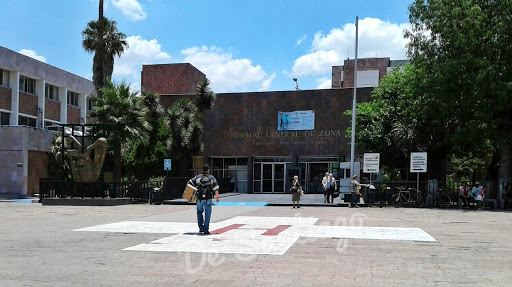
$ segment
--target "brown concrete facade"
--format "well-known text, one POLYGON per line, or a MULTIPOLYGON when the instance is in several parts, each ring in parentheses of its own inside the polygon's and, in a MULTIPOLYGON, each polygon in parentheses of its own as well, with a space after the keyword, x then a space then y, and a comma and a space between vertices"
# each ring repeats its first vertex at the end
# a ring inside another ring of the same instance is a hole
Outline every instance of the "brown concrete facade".
POLYGON ((19 112, 25 114, 35 116, 37 116, 38 100, 37 96, 35 95, 24 93, 20 91, 19 96, 19 112))
MULTIPOLYGON (((375 70, 379 70, 379 83, 387 73, 387 69, 390 65, 390 58, 367 58, 365 59, 358 59, 358 71, 375 70)), ((347 88, 354 87, 354 60, 344 60, 343 87, 347 88)))
MULTIPOLYGON (((353 89, 328 89, 324 90, 314 90, 238 93, 218 93, 214 108, 205 116, 204 127, 205 156, 222 157, 254 157, 333 156, 342 157, 350 154, 350 140, 345 138, 345 133, 350 124, 350 117, 343 114, 346 110, 350 110, 352 106, 353 89), (278 131, 278 111, 289 112, 299 110, 313 110, 315 114, 315 129, 307 131, 278 131)), ((172 103, 187 96, 181 95, 161 95, 161 101, 166 108, 170 107, 172 103)), ((358 89, 358 102, 369 101, 371 88, 358 89)))
MULTIPOLYGON (((354 87, 354 59, 349 59, 344 61, 344 66, 332 66, 332 88, 349 88, 354 87), (343 73, 343 79, 341 76, 343 73)), ((358 71, 379 70, 379 83, 383 78, 387 73, 387 68, 391 66, 391 61, 389 57, 385 58, 368 58, 358 59, 358 71)))
POLYGON ((67 108, 67 122, 70 124, 80 124, 80 108, 70 105, 68 105, 67 108))
POLYGON ((180 63, 176 64, 143 65, 141 75, 141 89, 144 91, 148 91, 155 92, 159 94, 190 94, 195 93, 197 84, 206 79, 206 75, 189 63, 180 63))
POLYGON ((331 88, 339 88, 343 87, 342 78, 343 70, 343 66, 333 66, 332 69, 331 88))
POLYGON ((9 110, 11 110, 11 93, 12 93, 11 89, 6 87, 0 86, 0 109, 9 110))
MULTIPOLYGON (((321 156, 342 156, 350 154, 350 140, 346 140, 345 133, 350 124, 350 117, 343 114, 346 110, 351 109, 353 90, 350 89, 287 91, 254 93, 218 94, 215 106, 207 115, 204 125, 205 156, 258 156, 262 157, 321 156), (313 110, 315 114, 315 123, 314 130, 290 131, 278 131, 278 111, 290 112, 300 110, 313 110)), ((360 89, 358 95, 359 102, 369 100, 371 89, 360 89)))
POLYGON ((43 151, 34 151, 28 150, 28 175, 27 194, 30 195, 34 194, 39 193, 39 183, 41 178, 46 178, 48 175, 48 171, 47 167, 48 163, 48 153, 43 151))
POLYGON ((56 121, 60 121, 60 107, 61 103, 57 101, 50 99, 46 98, 45 101, 45 118, 48 119, 56 121))

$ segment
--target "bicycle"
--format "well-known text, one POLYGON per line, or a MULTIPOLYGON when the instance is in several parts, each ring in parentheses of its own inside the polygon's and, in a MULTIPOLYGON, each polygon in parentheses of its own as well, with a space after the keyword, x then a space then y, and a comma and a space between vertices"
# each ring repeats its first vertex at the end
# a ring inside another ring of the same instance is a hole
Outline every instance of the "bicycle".
MULTIPOLYGON (((433 199, 433 206, 437 206, 440 208, 446 208, 450 207, 452 203, 451 200, 450 196, 446 195, 443 194, 442 189, 438 189, 437 194, 433 199)), ((431 195, 430 194, 424 195, 426 194, 422 193, 418 196, 420 196, 423 198, 423 202, 421 206, 419 207, 426 207, 430 201, 431 197, 431 195)))
POLYGON ((397 188, 398 192, 392 195, 391 198, 391 204, 395 207, 399 207, 405 204, 406 205, 411 205, 417 207, 419 207, 424 204, 423 201, 423 197, 418 195, 418 192, 413 188, 404 189, 403 187, 401 188, 397 188))

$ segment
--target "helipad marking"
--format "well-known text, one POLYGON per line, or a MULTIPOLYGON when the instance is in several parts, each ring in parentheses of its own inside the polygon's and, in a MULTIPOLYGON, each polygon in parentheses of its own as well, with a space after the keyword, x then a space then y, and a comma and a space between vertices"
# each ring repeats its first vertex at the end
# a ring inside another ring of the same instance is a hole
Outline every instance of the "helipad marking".
POLYGON ((250 207, 259 206, 267 206, 268 204, 268 202, 235 202, 221 201, 223 202, 214 203, 214 205, 219 206, 252 206, 250 207))
POLYGON ((315 238, 333 238, 390 240, 423 241, 436 241, 434 238, 420 228, 378 227, 346 226, 329 226, 315 225, 317 218, 284 217, 255 217, 239 216, 217 223, 212 223, 210 227, 212 234, 208 236, 196 234, 197 223, 161 222, 148 222, 128 221, 102 225, 79 229, 74 231, 118 232, 137 233, 165 233, 174 235, 147 243, 138 245, 123 250, 129 250, 146 251, 226 253, 283 255, 300 237, 315 238))

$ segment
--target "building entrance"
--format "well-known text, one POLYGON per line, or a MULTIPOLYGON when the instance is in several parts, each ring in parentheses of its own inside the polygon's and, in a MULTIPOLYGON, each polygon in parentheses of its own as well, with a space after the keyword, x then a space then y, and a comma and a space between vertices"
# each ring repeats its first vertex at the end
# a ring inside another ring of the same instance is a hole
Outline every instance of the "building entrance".
POLYGON ((325 162, 323 163, 307 163, 307 167, 306 176, 307 180, 306 184, 308 188, 307 193, 323 193, 322 179, 325 175, 325 172, 330 172, 330 164, 325 162))
POLYGON ((258 192, 271 193, 275 192, 278 193, 284 193, 286 184, 285 177, 286 163, 282 163, 280 162, 276 163, 272 162, 264 162, 260 163, 254 163, 254 192, 258 192))

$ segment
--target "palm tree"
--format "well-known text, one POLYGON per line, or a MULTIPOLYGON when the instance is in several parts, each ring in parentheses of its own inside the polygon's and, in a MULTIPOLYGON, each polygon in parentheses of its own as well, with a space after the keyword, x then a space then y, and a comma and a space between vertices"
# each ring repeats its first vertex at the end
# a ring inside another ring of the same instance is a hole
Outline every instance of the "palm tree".
POLYGON ((162 159, 169 158, 172 145, 172 140, 169 128, 169 120, 163 107, 160 102, 158 93, 148 92, 143 91, 142 94, 143 99, 142 104, 147 108, 146 119, 151 126, 151 130, 148 134, 148 139, 146 143, 142 140, 132 139, 130 144, 131 148, 127 148, 127 152, 123 153, 123 164, 125 164, 126 170, 138 180, 148 180, 149 178, 161 175, 162 169, 162 159))
POLYGON ((114 56, 120 56, 128 47, 128 42, 125 40, 126 34, 119 32, 116 26, 116 21, 107 18, 103 16, 103 1, 100 1, 99 16, 98 20, 88 22, 87 26, 82 32, 83 40, 82 45, 85 50, 90 53, 94 52, 93 65, 93 82, 99 94, 101 88, 105 87, 107 80, 110 80, 113 72, 114 62, 114 56))
POLYGON ((138 139, 145 141, 147 137, 147 133, 150 129, 149 125, 145 118, 147 113, 147 109, 143 104, 143 97, 138 96, 138 92, 134 92, 130 91, 130 87, 124 82, 118 85, 113 84, 111 81, 107 81, 107 85, 100 90, 101 96, 95 96, 96 104, 91 116, 96 118, 99 123, 108 123, 116 125, 116 133, 114 137, 107 140, 114 141, 115 151, 115 169, 114 173, 115 181, 119 182, 121 174, 121 154, 123 144, 127 143, 129 139, 138 139))
POLYGON ((207 78, 199 84, 198 83, 196 88, 197 96, 194 101, 199 113, 199 119, 202 119, 205 113, 213 108, 216 97, 216 94, 211 90, 210 86, 210 82, 207 78))
POLYGON ((180 167, 177 170, 179 176, 189 176, 188 172, 191 164, 191 156, 202 154, 204 147, 202 136, 204 130, 202 122, 206 113, 213 108, 216 97, 215 93, 210 88, 208 78, 196 86, 197 95, 194 100, 181 100, 176 102, 168 111, 170 125, 169 127, 172 139, 171 153, 176 160, 176 165, 180 167))

